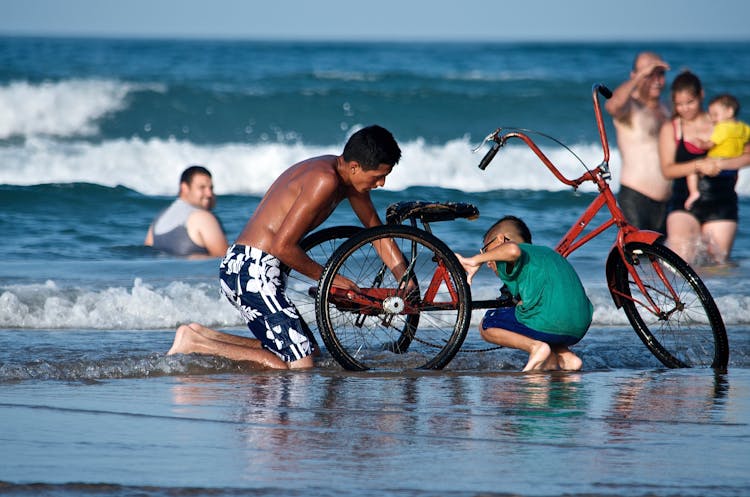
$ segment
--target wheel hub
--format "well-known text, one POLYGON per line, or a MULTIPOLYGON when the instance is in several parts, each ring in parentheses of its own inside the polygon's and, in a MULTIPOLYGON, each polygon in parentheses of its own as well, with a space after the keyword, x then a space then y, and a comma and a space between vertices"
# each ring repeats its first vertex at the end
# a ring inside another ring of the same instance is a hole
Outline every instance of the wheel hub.
POLYGON ((393 314, 398 314, 404 310, 404 300, 400 297, 394 296, 384 298, 383 303, 383 309, 386 313, 393 314))

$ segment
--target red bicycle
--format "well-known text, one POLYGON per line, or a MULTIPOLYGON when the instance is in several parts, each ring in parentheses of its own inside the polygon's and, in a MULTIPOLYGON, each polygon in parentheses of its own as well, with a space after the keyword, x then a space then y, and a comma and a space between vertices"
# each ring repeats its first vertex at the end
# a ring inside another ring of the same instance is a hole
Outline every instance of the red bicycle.
MULTIPOLYGON (((333 227, 312 234, 301 243, 311 256, 322 262, 327 261, 316 291, 307 291, 311 282, 292 272, 290 288, 298 290, 294 299, 304 321, 315 322, 328 351, 345 368, 353 370, 415 368, 440 369, 447 365, 459 350, 465 338, 473 309, 515 305, 511 295, 502 295, 497 299, 473 301, 464 271, 451 250, 431 232, 430 222, 478 217, 477 207, 463 203, 401 202, 387 207, 387 224, 375 228, 333 227), (408 269, 399 279, 389 272, 372 245, 380 239, 392 239, 401 250, 408 269), (355 282, 361 290, 356 292, 335 287, 332 282, 338 274, 355 282)), ((598 95, 608 98, 612 93, 603 85, 593 85, 592 92, 594 111, 604 155, 602 163, 575 179, 566 178, 530 137, 531 131, 498 128, 484 140, 494 143, 478 165, 483 171, 509 140, 518 139, 525 143, 557 179, 575 189, 588 182, 594 183, 599 193, 555 247, 565 257, 610 228, 616 228, 615 240, 606 262, 607 285, 616 306, 623 309, 630 323, 647 348, 667 367, 709 367, 725 369, 728 363, 728 341, 722 317, 710 293, 700 278, 686 262, 660 242, 661 233, 636 229, 626 221, 609 186, 609 148, 598 95), (591 226, 593 218, 606 207, 610 215, 602 224, 591 226)))

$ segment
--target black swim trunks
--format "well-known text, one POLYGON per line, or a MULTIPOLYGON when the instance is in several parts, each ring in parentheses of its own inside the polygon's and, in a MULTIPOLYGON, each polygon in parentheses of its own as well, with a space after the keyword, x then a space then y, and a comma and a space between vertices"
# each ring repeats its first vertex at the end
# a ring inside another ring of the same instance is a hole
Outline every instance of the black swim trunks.
POLYGON ((661 202, 657 201, 641 193, 621 184, 617 199, 620 207, 627 221, 634 226, 643 230, 651 230, 666 234, 666 225, 667 201, 661 202))
POLYGON ((286 362, 292 362, 311 355, 312 351, 310 342, 305 335, 296 309, 286 296, 286 276, 279 259, 258 249, 244 245, 231 245, 220 266, 221 291, 238 309, 246 320, 248 328, 264 347, 286 362))

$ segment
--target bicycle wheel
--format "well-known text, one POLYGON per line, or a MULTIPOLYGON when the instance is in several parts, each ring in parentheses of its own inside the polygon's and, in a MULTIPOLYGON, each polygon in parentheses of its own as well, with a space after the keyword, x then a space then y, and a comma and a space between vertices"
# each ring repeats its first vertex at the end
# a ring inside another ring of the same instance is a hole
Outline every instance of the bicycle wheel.
MULTIPOLYGON (((314 347, 319 349, 315 335, 317 328, 315 313, 315 298, 318 282, 292 269, 287 267, 287 287, 286 292, 287 296, 296 307, 304 330, 314 347)), ((363 230, 363 227, 351 226, 335 226, 311 233, 300 241, 301 248, 315 261, 324 266, 337 247, 352 236, 363 230)))
POLYGON ((344 368, 353 370, 418 368, 439 369, 447 365, 459 349, 466 335, 471 313, 471 293, 462 267, 451 250, 435 236, 414 227, 399 225, 385 225, 364 230, 340 246, 330 258, 319 283, 316 304, 318 327, 329 352, 344 368), (407 271, 399 281, 385 265, 373 245, 391 239, 403 255, 407 271), (334 287, 333 280, 338 275, 348 278, 360 288, 359 293, 334 287))
POLYGON ((724 370, 728 362, 728 341, 723 321, 714 300, 700 278, 686 262, 665 246, 640 243, 631 243, 625 246, 626 257, 640 280, 642 287, 628 271, 625 261, 619 259, 615 267, 613 297, 619 299, 632 326, 645 345, 664 365, 671 368, 688 367, 711 367, 724 370))

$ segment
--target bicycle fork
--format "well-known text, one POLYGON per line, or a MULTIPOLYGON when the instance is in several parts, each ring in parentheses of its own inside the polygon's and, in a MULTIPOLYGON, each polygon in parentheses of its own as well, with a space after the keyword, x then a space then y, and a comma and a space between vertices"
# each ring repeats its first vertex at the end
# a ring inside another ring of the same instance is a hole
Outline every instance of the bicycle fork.
POLYGON ((672 302, 676 305, 669 311, 661 309, 651 296, 651 292, 657 292, 667 295, 667 292, 662 292, 650 285, 644 283, 635 266, 640 265, 641 261, 638 255, 638 251, 634 251, 629 257, 622 246, 618 246, 617 248, 629 274, 641 293, 648 302, 644 302, 628 294, 621 292, 612 285, 610 287, 612 293, 617 295, 622 298, 630 300, 646 309, 662 321, 666 321, 673 313, 684 310, 685 304, 681 301, 679 296, 664 271, 664 269, 658 260, 650 258, 649 262, 654 272, 667 290, 672 302))

